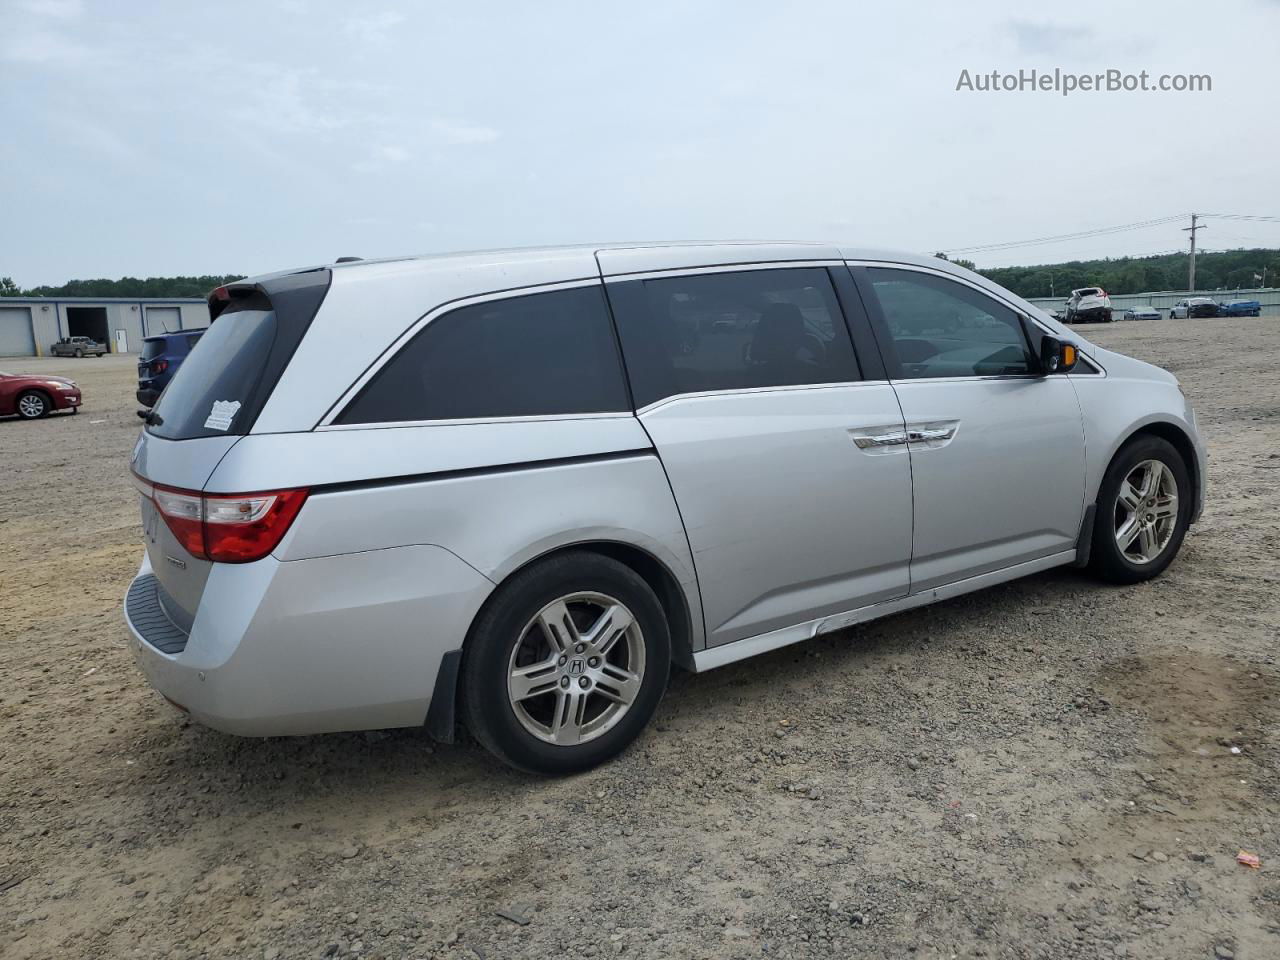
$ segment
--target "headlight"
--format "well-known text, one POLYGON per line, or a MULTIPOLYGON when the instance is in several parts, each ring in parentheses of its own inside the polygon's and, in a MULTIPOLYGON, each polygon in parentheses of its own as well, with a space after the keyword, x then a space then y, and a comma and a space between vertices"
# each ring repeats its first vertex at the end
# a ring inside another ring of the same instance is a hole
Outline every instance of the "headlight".
POLYGON ((78 387, 74 383, 68 384, 57 382, 51 382, 51 386, 60 391, 69 392, 77 391, 78 387))

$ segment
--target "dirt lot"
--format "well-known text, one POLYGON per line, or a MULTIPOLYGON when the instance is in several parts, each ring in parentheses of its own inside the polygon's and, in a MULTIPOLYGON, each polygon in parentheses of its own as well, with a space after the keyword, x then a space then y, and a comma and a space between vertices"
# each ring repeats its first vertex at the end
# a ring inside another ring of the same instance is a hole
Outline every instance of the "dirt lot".
POLYGON ((136 502, 124 478, 135 432, 131 358, 2 361, 4 367, 73 375, 85 389, 84 411, 35 423, 0 420, 0 957, 33 957, 689 957, 1280 957, 1280 399, 1275 320, 1158 321, 1082 330, 1087 337, 1174 369, 1196 404, 1212 450, 1209 507, 1171 570, 1154 584, 1107 589, 1072 571, 1056 571, 699 676, 678 675, 649 733, 617 762, 578 778, 550 782, 512 773, 470 744, 444 748, 411 731, 266 741, 235 739, 188 724, 149 690, 129 659, 118 604, 141 554, 136 502), (1234 862, 1240 848, 1262 855, 1261 871, 1234 862), (522 926, 494 914, 513 906, 530 920, 522 926))

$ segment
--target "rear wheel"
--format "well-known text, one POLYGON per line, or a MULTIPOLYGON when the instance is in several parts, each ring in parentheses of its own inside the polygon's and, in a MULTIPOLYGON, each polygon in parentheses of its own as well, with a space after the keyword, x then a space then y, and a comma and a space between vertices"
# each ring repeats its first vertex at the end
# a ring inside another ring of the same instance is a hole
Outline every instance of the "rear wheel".
POLYGON ((622 562, 583 551, 562 554, 534 564, 503 585, 480 614, 468 639, 462 670, 462 712, 465 726, 491 752, 513 766, 538 773, 565 774, 590 768, 620 753, 646 726, 665 690, 670 667, 670 633, 661 604, 644 580, 622 562))
POLYGON ((37 419, 47 415, 51 408, 50 402, 46 396, 36 391, 30 391, 20 395, 17 400, 16 409, 19 416, 25 419, 37 419))
POLYGON ((1167 440, 1147 435, 1132 441, 1117 454, 1107 471, 1099 494, 1089 566, 1102 578, 1117 583, 1135 583, 1155 577, 1166 569, 1179 550, 1189 523, 1192 493, 1188 469, 1181 456, 1167 440))

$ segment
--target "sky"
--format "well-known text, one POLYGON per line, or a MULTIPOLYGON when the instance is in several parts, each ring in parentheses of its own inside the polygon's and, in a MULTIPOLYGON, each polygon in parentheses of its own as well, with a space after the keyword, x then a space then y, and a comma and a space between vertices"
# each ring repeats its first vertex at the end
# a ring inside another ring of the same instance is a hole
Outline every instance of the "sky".
MULTIPOLYGON (((1199 212, 1280 216, 1275 42, 1280 36, 1280 0, 1108 2, 753 2, 397 2, 0 0, 0 273, 27 287, 75 278, 256 273, 336 259, 540 244, 638 240, 810 239, 965 256, 989 266, 1184 250, 1183 221, 1034 247, 972 253, 954 251, 1199 212), (1033 69, 1088 74, 1106 71, 1209 74, 1211 92, 987 92, 956 89, 962 76, 1033 69)), ((1209 221, 1201 247, 1280 246, 1280 222, 1209 221)))

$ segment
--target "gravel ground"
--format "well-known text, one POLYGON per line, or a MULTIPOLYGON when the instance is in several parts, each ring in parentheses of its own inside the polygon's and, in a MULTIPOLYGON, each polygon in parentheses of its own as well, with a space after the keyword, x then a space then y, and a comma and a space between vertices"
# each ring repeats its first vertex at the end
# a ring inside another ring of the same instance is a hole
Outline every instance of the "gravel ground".
POLYGON ((1172 568, 1157 582, 1117 589, 1064 569, 864 626, 700 676, 677 675, 649 732, 622 758, 589 774, 552 782, 509 772, 473 745, 440 747, 415 730, 265 741, 236 739, 189 724, 151 692, 128 658, 118 605, 141 554, 136 502, 124 478, 135 432, 131 358, 3 361, 8 368, 74 375, 86 392, 80 415, 0 425, 0 955, 6 958, 577 957, 1002 957, 1269 958, 1280 956, 1280 484, 1280 380, 1274 362, 1274 319, 1137 322, 1083 330, 1088 337, 1175 370, 1196 404, 1211 447, 1209 507, 1172 568), (1241 848, 1261 855, 1261 871, 1235 863, 1241 848))

